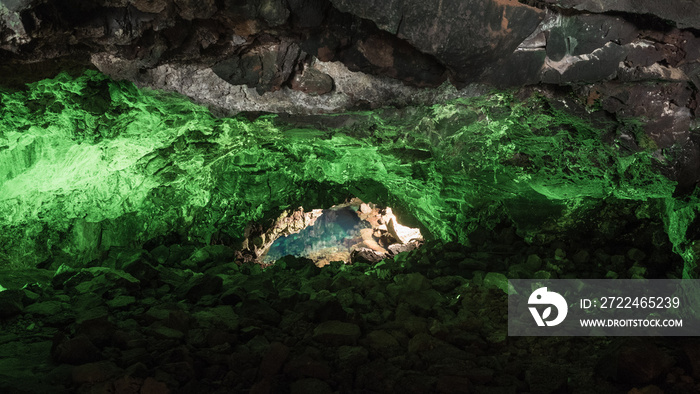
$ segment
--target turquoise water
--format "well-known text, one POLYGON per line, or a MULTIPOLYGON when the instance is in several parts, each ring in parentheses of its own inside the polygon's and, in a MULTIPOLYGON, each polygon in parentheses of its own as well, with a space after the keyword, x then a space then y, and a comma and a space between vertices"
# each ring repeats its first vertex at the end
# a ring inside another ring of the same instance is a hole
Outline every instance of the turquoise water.
POLYGON ((298 257, 310 257, 316 252, 323 250, 332 250, 336 252, 349 252, 352 245, 361 242, 360 229, 371 227, 369 223, 360 219, 352 207, 343 207, 324 210, 322 215, 317 219, 314 225, 306 228, 298 233, 277 239, 273 244, 264 258, 264 262, 272 262, 284 256, 291 255, 298 257))

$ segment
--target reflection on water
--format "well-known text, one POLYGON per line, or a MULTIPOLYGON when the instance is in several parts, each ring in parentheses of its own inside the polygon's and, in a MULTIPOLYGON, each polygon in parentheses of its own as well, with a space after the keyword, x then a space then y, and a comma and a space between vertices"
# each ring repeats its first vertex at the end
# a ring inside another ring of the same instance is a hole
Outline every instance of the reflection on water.
POLYGON ((324 210, 322 215, 316 220, 314 225, 310 226, 295 234, 278 238, 270 248, 263 261, 267 263, 271 263, 287 255, 293 255, 299 257, 306 257, 316 261, 323 260, 348 262, 352 246, 363 241, 359 230, 372 227, 369 223, 360 219, 356 213, 357 207, 346 206, 339 208, 333 208, 324 210))

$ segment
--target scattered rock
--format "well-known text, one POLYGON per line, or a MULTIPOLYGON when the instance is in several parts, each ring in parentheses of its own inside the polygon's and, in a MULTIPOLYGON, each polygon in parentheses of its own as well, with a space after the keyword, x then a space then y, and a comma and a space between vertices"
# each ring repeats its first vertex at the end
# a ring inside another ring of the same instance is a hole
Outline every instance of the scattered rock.
POLYGON ((531 368, 526 374, 526 380, 530 387, 531 392, 535 393, 550 394, 558 392, 566 388, 568 372, 563 366, 551 363, 538 363, 531 368))
POLYGON ((501 290, 507 294, 508 292, 508 278, 504 274, 496 272, 490 272, 486 274, 483 280, 484 287, 489 288, 496 288, 501 290))
POLYGON ((375 250, 367 248, 358 248, 351 253, 350 257, 350 261, 354 263, 358 263, 373 264, 377 263, 389 256, 384 253, 375 251, 375 250))
POLYGON ((539 271, 542 265, 542 261, 541 259, 538 255, 534 254, 530 254, 532 255, 529 255, 526 262, 525 263, 525 267, 526 265, 527 269, 533 272, 539 271))
POLYGON ((40 316, 50 316, 58 314, 64 310, 68 309, 68 305, 62 302, 58 301, 47 301, 43 302, 39 302, 28 306, 23 312, 28 313, 34 314, 40 316))
POLYGON ((300 378, 307 377, 323 380, 329 379, 332 370, 325 362, 317 360, 306 354, 304 354, 289 361, 284 368, 284 373, 292 377, 300 378))
POLYGON ((627 253, 627 257, 631 260, 638 263, 643 262, 646 257, 646 253, 636 248, 630 248, 627 253))
POLYGON ((468 378, 460 376, 449 376, 443 375, 438 378, 436 388, 438 392, 448 394, 468 394, 474 392, 471 388, 471 383, 468 378))
POLYGON ((22 312, 24 307, 22 302, 24 295, 21 290, 5 290, 0 292, 0 318, 8 318, 17 315, 22 312))
POLYGON ((101 351, 84 335, 80 335, 71 339, 67 338, 59 339, 57 341, 52 349, 52 356, 55 361, 59 363, 73 364, 75 365, 93 362, 102 359, 101 351))
POLYGON ((367 338, 370 348, 375 351, 380 352, 393 348, 397 348, 400 346, 397 340, 390 334, 383 330, 377 330, 371 332, 367 334, 367 338))
POLYGON ((325 382, 321 380, 317 379, 309 378, 304 378, 306 379, 301 379, 291 384, 291 394, 304 394, 308 393, 329 394, 333 392, 330 386, 325 382))
POLYGON ((273 342, 270 346, 267 352, 263 358, 259 367, 258 374, 260 378, 271 378, 280 372, 285 363, 290 352, 290 348, 279 342, 273 342))
POLYGON ((322 95, 331 92, 333 88, 333 80, 331 76, 313 68, 308 68, 299 73, 295 74, 291 83, 291 88, 313 96, 318 95, 322 95))
POLYGON ((206 274, 196 276, 186 283, 180 291, 187 299, 193 302, 197 302, 205 296, 215 294, 221 291, 223 284, 222 278, 218 276, 213 276, 206 274))
POLYGON ((313 336, 314 339, 322 343, 335 346, 344 345, 354 345, 361 334, 360 327, 354 324, 337 321, 327 321, 320 324, 314 329, 313 336))
POLYGON ((650 382, 666 373, 671 367, 673 363, 673 359, 666 352, 649 341, 629 339, 616 343, 601 360, 599 365, 599 369, 604 376, 610 376, 620 381, 636 385, 645 384, 650 382))
POLYGON ((158 381, 151 377, 149 377, 144 380, 143 386, 141 387, 140 394, 168 394, 171 392, 165 383, 158 381))
POLYGON ((345 369, 353 369, 366 362, 369 354, 368 350, 362 347, 354 346, 348 346, 344 345, 339 347, 337 353, 340 366, 345 369))
POLYGON ((77 384, 88 383, 95 383, 107 381, 109 379, 118 375, 122 371, 113 362, 107 361, 101 361, 101 362, 85 364, 74 367, 72 371, 72 376, 73 382, 77 384))

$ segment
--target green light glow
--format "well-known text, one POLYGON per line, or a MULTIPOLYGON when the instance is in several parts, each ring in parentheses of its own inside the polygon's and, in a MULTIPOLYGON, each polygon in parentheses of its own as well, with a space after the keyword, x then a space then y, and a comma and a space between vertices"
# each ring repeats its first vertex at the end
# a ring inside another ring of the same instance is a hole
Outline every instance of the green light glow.
POLYGON ((294 128, 268 116, 249 121, 242 118, 215 119, 206 109, 178 96, 139 89, 129 83, 115 82, 100 74, 91 71, 75 79, 65 74, 30 85, 26 92, 0 93, 0 224, 2 235, 0 259, 5 265, 30 266, 62 253, 86 262, 111 246, 139 245, 152 238, 175 232, 196 241, 207 242, 219 231, 240 239, 248 222, 277 216, 286 207, 328 208, 351 194, 365 200, 395 207, 398 216, 409 225, 420 224, 429 237, 468 243, 468 235, 479 225, 488 227, 509 216, 528 237, 536 228, 511 207, 522 199, 542 210, 563 215, 586 208, 588 202, 605 198, 662 201, 667 211, 657 213, 666 221, 670 239, 687 262, 686 276, 695 265, 684 233, 697 211, 697 202, 681 202, 670 197, 675 185, 653 170, 649 152, 625 153, 602 142, 601 133, 614 129, 614 124, 598 126, 546 106, 546 99, 534 98, 520 102, 504 92, 420 109, 388 110, 329 116, 353 120, 333 129, 294 128))

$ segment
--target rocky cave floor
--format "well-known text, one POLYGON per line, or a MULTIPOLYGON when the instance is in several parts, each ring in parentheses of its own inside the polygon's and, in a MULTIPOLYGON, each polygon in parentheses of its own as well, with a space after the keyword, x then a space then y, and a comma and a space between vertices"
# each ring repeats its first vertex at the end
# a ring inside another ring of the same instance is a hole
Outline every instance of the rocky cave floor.
POLYGON ((700 342, 691 338, 523 337, 507 337, 507 295, 501 290, 507 277, 603 277, 615 274, 622 278, 650 275, 643 262, 658 257, 653 250, 600 245, 583 248, 556 242, 532 246, 522 241, 509 226, 494 231, 475 248, 429 241, 420 249, 394 256, 377 265, 336 263, 317 269, 309 260, 288 257, 269 268, 231 263, 235 252, 227 246, 160 245, 152 249, 113 249, 91 268, 3 272, 1 277, 7 290, 0 292, 0 392, 7 393, 481 393, 697 393, 700 388, 700 342))

